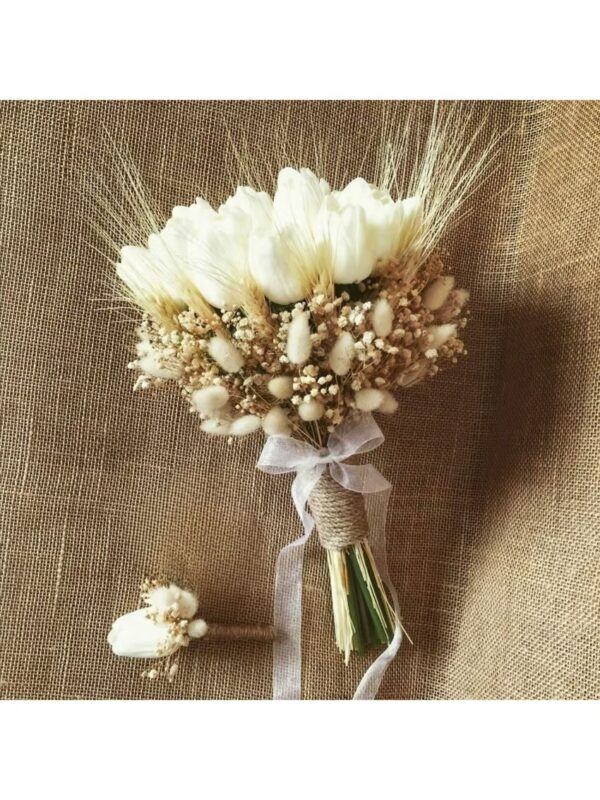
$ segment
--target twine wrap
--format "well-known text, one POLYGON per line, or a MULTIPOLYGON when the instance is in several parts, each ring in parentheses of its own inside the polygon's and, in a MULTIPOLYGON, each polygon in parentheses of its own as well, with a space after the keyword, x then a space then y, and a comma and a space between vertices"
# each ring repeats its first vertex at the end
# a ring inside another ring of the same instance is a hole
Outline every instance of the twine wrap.
POLYGON ((208 627, 203 639, 209 641, 253 641, 272 642, 275 638, 275 630, 274 626, 266 625, 240 625, 213 623, 207 623, 208 627))
POLYGON ((321 545, 328 550, 342 550, 368 537, 369 530, 363 495, 358 493, 349 491, 332 478, 330 474, 324 473, 310 495, 309 504, 311 513, 315 521, 317 532, 321 545))
MULTIPOLYGON (((385 540, 385 521, 391 485, 372 465, 353 465, 347 462, 351 457, 378 447, 384 440, 382 432, 369 414, 361 414, 343 422, 329 437, 327 447, 319 451, 307 444, 291 438, 269 436, 256 467, 270 474, 296 473, 291 490, 292 498, 303 527, 303 535, 283 548, 278 556, 275 583, 274 618, 277 635, 273 647, 273 699, 301 699, 301 666, 302 576, 304 547, 315 526, 315 520, 307 509, 309 499, 318 516, 321 511, 321 537, 325 533, 325 542, 345 546, 347 541, 328 536, 333 527, 333 514, 323 508, 333 509, 330 485, 325 481, 323 489, 312 496, 321 478, 330 478, 342 488, 344 509, 354 508, 350 515, 358 520, 358 507, 351 498, 354 493, 364 502, 367 524, 366 529, 361 519, 359 531, 351 531, 344 523, 342 535, 363 538, 368 531, 370 545, 381 577, 390 594, 397 620, 399 616, 397 595, 388 573, 385 540)), ((385 671, 397 653, 402 639, 402 631, 398 622, 392 640, 387 648, 371 665, 361 680, 353 699, 374 699, 385 671)), ((335 497, 342 502, 335 489, 335 497)), ((338 517, 334 523, 340 527, 338 517)))

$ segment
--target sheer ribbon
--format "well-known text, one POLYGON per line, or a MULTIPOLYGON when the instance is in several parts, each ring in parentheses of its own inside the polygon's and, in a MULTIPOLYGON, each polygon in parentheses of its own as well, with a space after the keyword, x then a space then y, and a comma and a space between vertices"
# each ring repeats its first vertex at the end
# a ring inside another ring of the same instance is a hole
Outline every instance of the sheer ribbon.
MULTIPOLYGON (((399 613, 397 594, 389 576, 386 551, 385 524, 391 485, 372 465, 353 465, 344 463, 350 456, 371 451, 383 443, 384 437, 379 427, 368 413, 342 423, 329 437, 327 447, 319 451, 307 443, 284 437, 270 437, 265 444, 257 464, 258 469, 271 474, 296 473, 291 489, 292 499, 303 526, 303 535, 281 549, 277 562, 275 584, 274 621, 277 632, 273 653, 273 699, 301 699, 301 650, 302 580, 304 548, 314 528, 314 520, 307 508, 309 496, 327 467, 332 478, 347 490, 362 493, 365 497, 365 506, 369 528, 369 541, 382 579, 389 591, 397 617, 399 613)), ((354 695, 354 699, 373 699, 376 695, 385 671, 397 653, 402 639, 402 632, 398 623, 392 641, 385 650, 371 665, 361 680, 354 695)))

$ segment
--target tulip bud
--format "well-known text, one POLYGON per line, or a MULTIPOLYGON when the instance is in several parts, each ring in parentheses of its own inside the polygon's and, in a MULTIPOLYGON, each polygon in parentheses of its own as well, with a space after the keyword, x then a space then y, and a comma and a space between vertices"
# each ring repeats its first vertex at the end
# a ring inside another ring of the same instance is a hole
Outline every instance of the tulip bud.
POLYGON ((165 622, 158 622, 149 618, 149 609, 143 608, 122 616, 114 622, 107 639, 115 655, 136 658, 157 658, 172 654, 184 643, 183 637, 173 633, 173 626, 165 622))

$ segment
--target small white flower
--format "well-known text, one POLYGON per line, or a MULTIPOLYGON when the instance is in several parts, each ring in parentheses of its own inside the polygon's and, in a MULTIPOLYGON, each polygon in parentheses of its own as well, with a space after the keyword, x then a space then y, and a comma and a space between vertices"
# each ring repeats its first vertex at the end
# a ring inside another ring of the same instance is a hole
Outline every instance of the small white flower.
POLYGON ((201 638, 205 636, 208 630, 208 625, 203 619, 197 619, 190 622, 187 628, 187 634, 192 638, 201 638))
POLYGON ((145 597, 146 604, 163 615, 169 613, 176 618, 185 619, 191 619, 196 613, 198 609, 198 602, 197 598, 193 593, 182 589, 171 582, 168 586, 160 585, 151 588, 147 593, 145 597))

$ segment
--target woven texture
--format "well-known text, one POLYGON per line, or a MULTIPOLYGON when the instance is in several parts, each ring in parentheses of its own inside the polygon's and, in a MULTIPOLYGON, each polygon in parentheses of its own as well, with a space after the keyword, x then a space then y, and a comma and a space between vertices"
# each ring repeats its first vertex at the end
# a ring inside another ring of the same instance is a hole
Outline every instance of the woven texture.
MULTIPOLYGON (((132 352, 134 321, 105 302, 109 269, 86 222, 92 202, 76 190, 80 180, 103 167, 107 136, 124 142, 164 212, 205 192, 215 201, 229 193, 228 141, 267 153, 276 147, 275 132, 283 126, 293 147, 301 129, 316 121, 333 145, 332 157, 355 175, 385 109, 377 102, 72 102, 7 102, 0 104, 1 391, 0 560, 0 690, 5 698, 268 698, 271 693, 271 649, 265 642, 201 642, 185 652, 174 683, 142 681, 137 663, 113 657, 105 641, 113 618, 137 606, 138 582, 146 575, 163 573, 198 590, 203 617, 218 623, 271 623, 274 569, 278 549, 301 533, 289 494, 291 477, 270 477, 254 469, 262 444, 258 434, 231 446, 203 435, 175 391, 132 394, 132 375, 125 368, 132 352)), ((380 698, 600 698, 600 374, 597 368, 599 318, 600 103, 477 103, 473 126, 487 115, 486 130, 504 129, 493 175, 471 199, 471 212, 445 238, 450 264, 472 292, 472 319, 466 333, 469 357, 431 383, 404 392, 399 413, 381 421, 387 442, 370 459, 394 486, 388 518, 388 558, 413 646, 405 642, 383 681, 380 698)), ((315 536, 304 559, 303 695, 308 698, 349 698, 371 659, 357 657, 345 668, 334 645, 326 560, 315 536)), ((426 123, 433 108, 424 102, 415 113, 426 123)))
POLYGON ((345 489, 326 472, 320 479, 310 496, 309 505, 310 511, 315 521, 316 531, 320 542, 324 548, 335 550, 341 550, 358 542, 368 536, 369 530, 363 495, 345 489))

